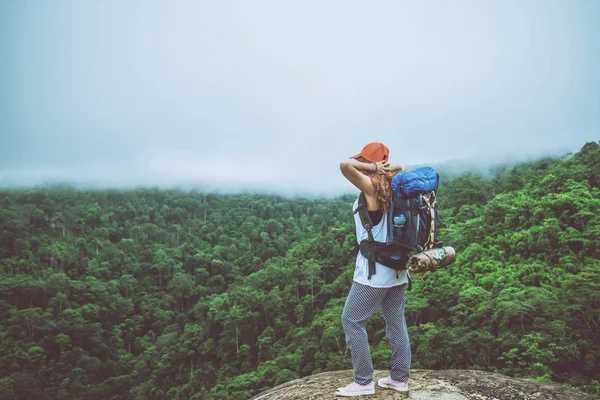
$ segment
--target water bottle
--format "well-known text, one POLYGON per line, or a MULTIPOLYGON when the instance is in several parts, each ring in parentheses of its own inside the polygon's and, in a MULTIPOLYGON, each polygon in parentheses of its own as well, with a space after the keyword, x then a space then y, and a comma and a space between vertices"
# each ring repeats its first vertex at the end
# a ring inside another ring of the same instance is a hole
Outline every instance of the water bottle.
POLYGON ((402 237, 404 225, 406 224, 406 217, 404 214, 400 213, 393 216, 393 230, 394 238, 397 239, 401 239, 402 237))

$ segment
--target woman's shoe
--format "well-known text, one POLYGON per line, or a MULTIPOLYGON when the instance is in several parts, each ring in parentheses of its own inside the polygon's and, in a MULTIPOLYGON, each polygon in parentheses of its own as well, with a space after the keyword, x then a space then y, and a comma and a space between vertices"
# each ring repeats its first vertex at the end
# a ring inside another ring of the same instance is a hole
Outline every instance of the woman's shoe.
POLYGON ((363 385, 357 384, 359 383, 354 382, 345 387, 336 389, 336 395, 341 396, 349 397, 367 395, 371 395, 375 394, 375 384, 373 380, 370 384, 363 385))
POLYGON ((386 378, 382 378, 378 380, 378 386, 383 388, 392 389, 397 391, 404 392, 408 391, 408 383, 406 382, 401 382, 391 379, 391 375, 386 378))

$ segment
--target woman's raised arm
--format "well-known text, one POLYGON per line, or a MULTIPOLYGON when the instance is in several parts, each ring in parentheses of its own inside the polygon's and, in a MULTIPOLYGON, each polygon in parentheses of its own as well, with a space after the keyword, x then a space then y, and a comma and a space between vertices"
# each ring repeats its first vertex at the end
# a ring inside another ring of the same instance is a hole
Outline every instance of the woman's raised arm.
POLYGON ((378 174, 390 173, 390 164, 385 160, 382 161, 377 163, 359 162, 347 161, 340 163, 340 169, 343 175, 356 187, 362 192, 370 196, 374 195, 374 188, 370 178, 362 172, 370 172, 378 174))

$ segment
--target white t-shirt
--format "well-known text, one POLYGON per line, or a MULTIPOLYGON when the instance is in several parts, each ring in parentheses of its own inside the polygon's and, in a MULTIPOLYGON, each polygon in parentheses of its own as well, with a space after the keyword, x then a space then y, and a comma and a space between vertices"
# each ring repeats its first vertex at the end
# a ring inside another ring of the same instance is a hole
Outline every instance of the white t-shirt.
MULTIPOLYGON (((356 260, 356 264, 353 281, 373 287, 383 288, 387 288, 408 283, 408 270, 403 270, 398 271, 376 262, 376 273, 371 276, 371 279, 368 279, 368 260, 359 252, 356 260)), ((383 242, 387 242, 388 222, 388 213, 384 213, 380 222, 371 229, 375 241, 383 242)), ((359 213, 355 213, 354 217, 356 229, 357 242, 368 239, 368 234, 361 224, 359 213)), ((358 198, 354 203, 353 208, 353 213, 358 205, 358 198)))

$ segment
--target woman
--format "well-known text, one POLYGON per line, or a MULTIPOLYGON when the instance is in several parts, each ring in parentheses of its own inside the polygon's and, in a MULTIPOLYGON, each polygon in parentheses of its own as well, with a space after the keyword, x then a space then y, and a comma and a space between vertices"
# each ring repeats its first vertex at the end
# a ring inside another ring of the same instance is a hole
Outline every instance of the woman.
MULTIPOLYGON (((404 314, 404 294, 408 280, 407 271, 398 271, 376 263, 376 273, 368 278, 368 261, 360 252, 357 256, 353 282, 342 315, 342 321, 346 337, 346 342, 351 352, 354 374, 352 383, 345 387, 337 389, 336 394, 342 396, 356 396, 374 394, 373 368, 366 329, 366 325, 371 316, 381 307, 386 323, 386 336, 392 348, 391 370, 390 377, 378 379, 378 386, 401 391, 408 391, 408 383, 411 354, 407 329, 404 314)), ((368 143, 359 154, 350 157, 359 162, 342 162, 339 167, 345 177, 364 194, 368 212, 373 224, 372 233, 375 241, 385 242, 389 222, 386 216, 392 199, 390 179, 396 173, 403 169, 399 166, 389 166, 389 149, 381 143, 368 143)), ((354 213, 358 243, 368 238, 368 234, 361 224, 359 215, 354 213)), ((359 200, 352 206, 355 211, 359 200)))

